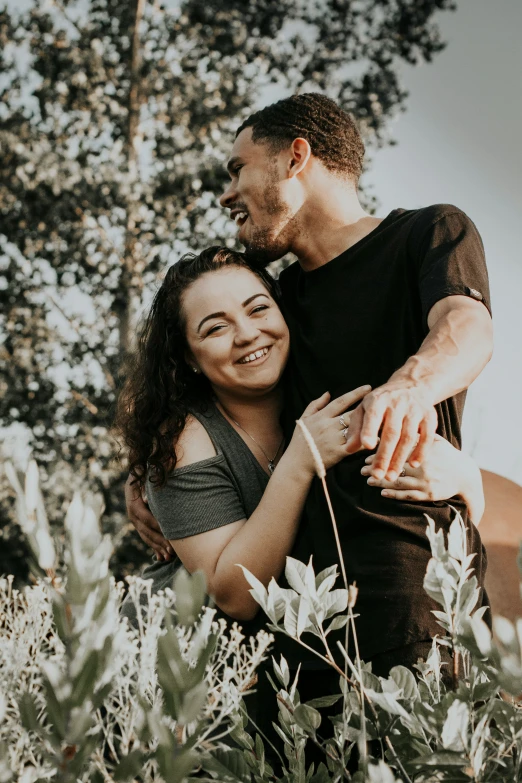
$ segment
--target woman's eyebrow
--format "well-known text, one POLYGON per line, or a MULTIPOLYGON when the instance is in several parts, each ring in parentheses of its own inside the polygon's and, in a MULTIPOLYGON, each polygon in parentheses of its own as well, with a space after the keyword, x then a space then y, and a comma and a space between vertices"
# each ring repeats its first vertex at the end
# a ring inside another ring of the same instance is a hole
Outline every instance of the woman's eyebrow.
POLYGON ((199 324, 197 328, 197 332, 199 332, 202 326, 206 321, 211 319, 221 317, 223 317, 227 314, 223 311, 219 311, 208 315, 203 318, 199 324))
POLYGON ((250 297, 242 303, 242 307, 245 307, 249 305, 254 299, 260 296, 262 296, 268 299, 269 299, 268 295, 262 292, 260 292, 250 297))

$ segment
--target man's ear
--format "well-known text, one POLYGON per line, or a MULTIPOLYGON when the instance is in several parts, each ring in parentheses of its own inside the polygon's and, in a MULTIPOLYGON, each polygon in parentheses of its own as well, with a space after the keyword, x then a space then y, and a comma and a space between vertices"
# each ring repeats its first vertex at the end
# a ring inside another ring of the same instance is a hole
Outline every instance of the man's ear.
POLYGON ((300 137, 293 140, 291 147, 291 156, 288 165, 288 173, 289 177, 293 177, 301 173, 306 166, 312 154, 309 142, 305 139, 300 137))

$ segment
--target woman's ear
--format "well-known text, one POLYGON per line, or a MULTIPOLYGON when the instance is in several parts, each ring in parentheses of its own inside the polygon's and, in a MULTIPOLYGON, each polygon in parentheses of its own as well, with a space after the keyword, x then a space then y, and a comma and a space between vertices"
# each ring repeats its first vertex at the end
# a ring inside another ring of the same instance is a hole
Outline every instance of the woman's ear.
POLYGON ((187 364, 192 371, 196 374, 201 374, 201 371, 196 362, 193 356, 188 352, 186 352, 184 357, 187 364))

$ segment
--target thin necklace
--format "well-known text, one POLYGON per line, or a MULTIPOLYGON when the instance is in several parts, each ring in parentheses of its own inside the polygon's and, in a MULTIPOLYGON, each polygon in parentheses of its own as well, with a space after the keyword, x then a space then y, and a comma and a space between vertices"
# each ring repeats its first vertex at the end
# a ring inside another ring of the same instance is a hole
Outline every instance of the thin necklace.
POLYGON ((275 469, 275 462, 283 445, 285 441, 284 435, 273 458, 270 458, 261 445, 258 441, 235 420, 224 406, 220 403, 223 410, 231 421, 251 439, 258 447, 262 451, 268 463, 268 470, 271 475, 275 469))

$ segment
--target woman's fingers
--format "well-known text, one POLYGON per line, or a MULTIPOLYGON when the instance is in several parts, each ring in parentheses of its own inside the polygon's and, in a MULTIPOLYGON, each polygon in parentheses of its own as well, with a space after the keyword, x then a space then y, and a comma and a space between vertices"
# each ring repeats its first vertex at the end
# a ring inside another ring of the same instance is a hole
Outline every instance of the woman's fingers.
POLYGON ((303 413, 301 418, 314 414, 323 409, 327 405, 329 401, 331 396, 329 392, 326 392, 318 398, 309 403, 309 404, 305 409, 303 413))
POLYGON ((327 407, 328 413, 333 417, 338 416, 347 411, 347 409, 365 397, 371 390, 371 386, 367 385, 363 385, 332 400, 327 407))

